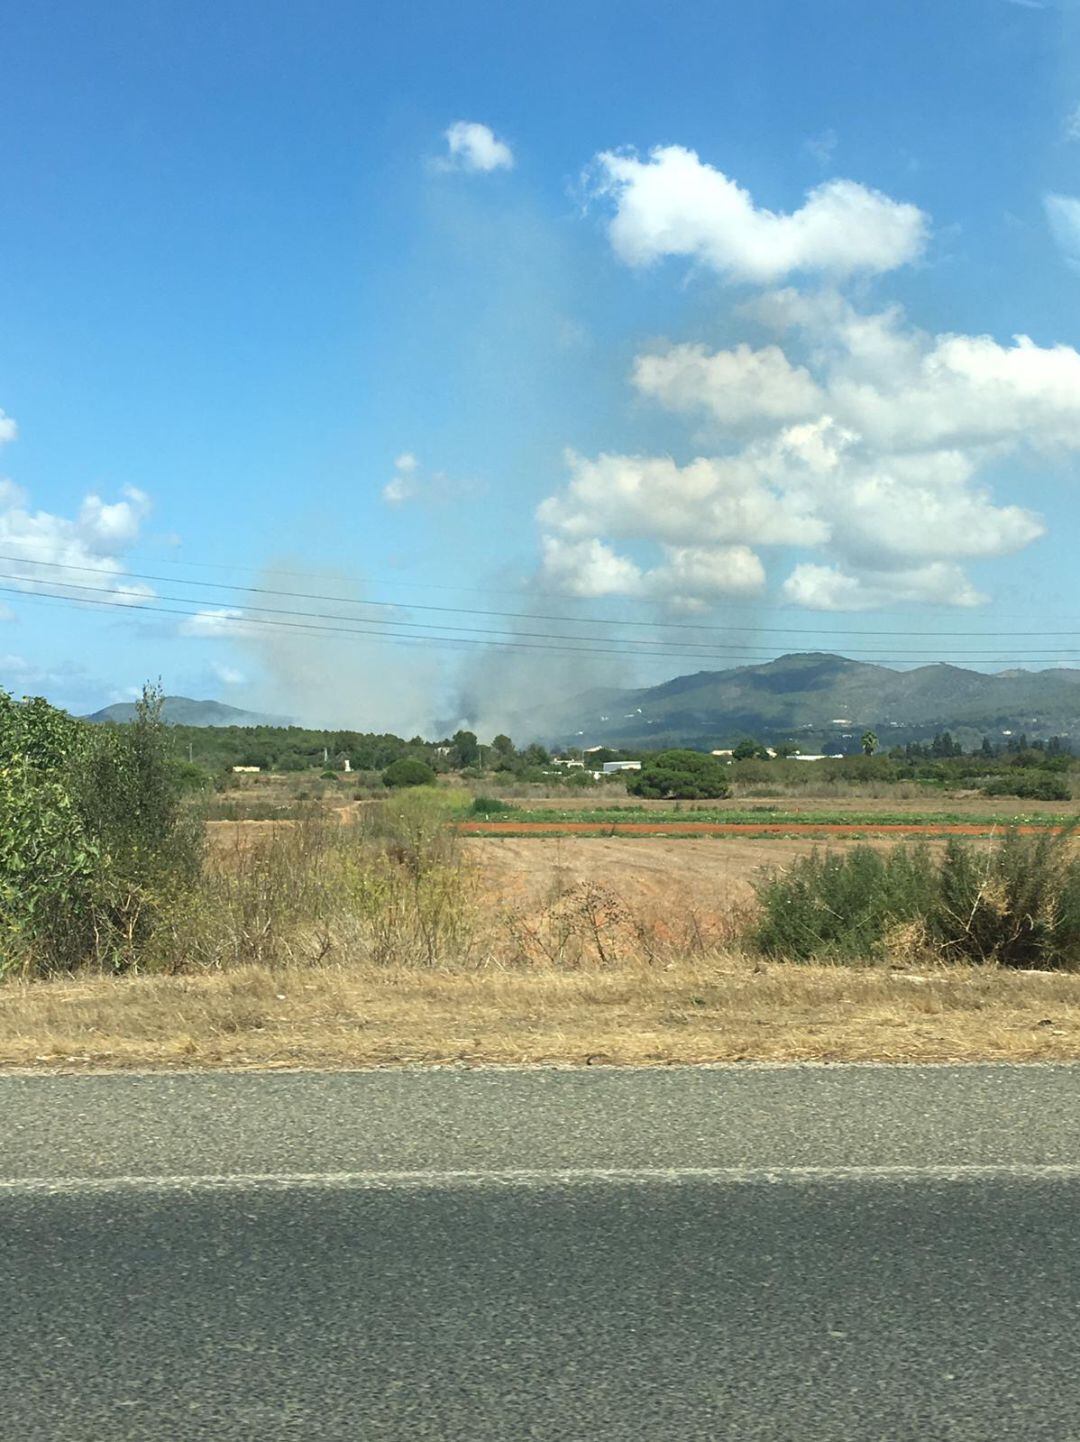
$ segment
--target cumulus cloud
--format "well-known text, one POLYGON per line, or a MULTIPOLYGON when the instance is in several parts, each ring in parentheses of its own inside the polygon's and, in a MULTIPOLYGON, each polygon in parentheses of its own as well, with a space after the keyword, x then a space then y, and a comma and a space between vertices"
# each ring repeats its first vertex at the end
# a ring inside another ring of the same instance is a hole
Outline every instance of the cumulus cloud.
POLYGON ((825 273, 834 276, 888 271, 917 259, 925 245, 928 220, 919 209, 850 180, 835 179, 809 191, 801 208, 785 215, 757 206, 749 192, 721 171, 702 161, 694 151, 674 145, 653 148, 645 160, 626 152, 602 152, 593 164, 594 190, 615 206, 608 233, 616 254, 629 265, 642 266, 670 256, 688 257, 732 280, 767 284, 796 273, 825 273))
POLYGON ((1022 335, 1005 344, 985 335, 928 334, 910 325, 898 307, 862 314, 833 292, 808 296, 789 290, 765 294, 743 311, 785 336, 784 343, 711 350, 700 343, 663 344, 637 357, 630 377, 637 393, 667 411, 707 421, 718 451, 681 464, 669 455, 567 454, 568 478, 537 509, 542 533, 563 543, 544 557, 546 569, 557 556, 560 585, 574 590, 567 568, 590 555, 608 555, 606 595, 619 593, 610 542, 653 548, 660 560, 641 567, 621 590, 628 595, 708 600, 711 591, 700 568, 675 576, 669 559, 672 547, 742 547, 759 569, 764 549, 782 547, 818 552, 820 559, 798 562, 784 586, 786 599, 818 610, 863 610, 896 602, 973 607, 986 599, 964 576, 962 562, 1014 554, 1045 534, 1044 520, 1026 507, 998 502, 985 479, 990 465, 1080 451, 1080 353, 1066 345, 1041 346, 1022 335))
POLYGON ((872 610, 891 603, 908 602, 954 606, 979 606, 989 599, 975 589, 959 567, 939 561, 920 567, 890 572, 885 575, 854 575, 833 566, 805 563, 798 564, 783 584, 784 598, 809 609, 834 612, 872 610))
POLYGON ((702 344, 682 344, 636 358, 632 380, 637 391, 673 411, 688 413, 704 411, 721 425, 736 428, 809 417, 822 410, 823 394, 807 370, 791 364, 779 346, 771 345, 755 351, 743 343, 728 351, 709 352, 702 344))
POLYGON ((0 410, 0 445, 13 440, 17 434, 17 429, 16 422, 2 410, 0 410))
POLYGON ((654 601, 670 610, 699 611, 722 598, 759 595, 765 585, 765 572, 759 558, 747 545, 723 546, 661 546, 661 562, 653 567, 643 567, 597 538, 575 540, 549 535, 542 540, 544 582, 583 599, 617 595, 654 601))
POLYGON ((74 518, 31 508, 26 492, 9 480, 0 480, 0 552, 4 557, 5 584, 30 592, 63 592, 78 600, 77 588, 108 591, 110 602, 132 604, 154 594, 152 587, 122 576, 122 552, 135 543, 151 507, 147 495, 134 488, 127 488, 119 501, 107 502, 96 494, 87 495, 74 518))
POLYGON ((500 169, 511 169, 515 160, 510 146, 494 134, 490 127, 481 123, 466 121, 456 121, 445 132, 448 150, 444 163, 446 168, 477 172, 489 172, 500 169))
POLYGON ((620 540, 652 540, 676 546, 735 543, 792 544, 818 543, 827 539, 827 529, 763 480, 762 453, 752 449, 736 457, 698 458, 681 467, 670 457, 602 454, 592 461, 570 450, 566 457, 572 478, 562 491, 540 503, 538 518, 544 530, 583 540, 601 531, 620 540))

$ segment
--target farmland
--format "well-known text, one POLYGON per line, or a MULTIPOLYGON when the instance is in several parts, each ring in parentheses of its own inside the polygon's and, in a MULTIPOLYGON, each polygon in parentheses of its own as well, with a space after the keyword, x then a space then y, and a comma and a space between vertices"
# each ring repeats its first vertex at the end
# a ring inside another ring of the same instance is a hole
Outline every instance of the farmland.
POLYGON ((1074 803, 988 796, 959 777, 883 782, 881 767, 732 767, 727 799, 647 801, 627 795, 623 779, 580 787, 464 767, 404 789, 330 770, 233 776, 186 788, 151 698, 131 727, 88 730, 44 708, 6 712, 21 770, 7 773, 12 835, 33 837, 38 867, 28 878, 36 905, 19 911, 12 891, 0 999, 0 1065, 43 1068, 397 1065, 446 1062, 643 1063, 1080 1057, 1080 874, 1070 832, 1079 810, 1074 803))

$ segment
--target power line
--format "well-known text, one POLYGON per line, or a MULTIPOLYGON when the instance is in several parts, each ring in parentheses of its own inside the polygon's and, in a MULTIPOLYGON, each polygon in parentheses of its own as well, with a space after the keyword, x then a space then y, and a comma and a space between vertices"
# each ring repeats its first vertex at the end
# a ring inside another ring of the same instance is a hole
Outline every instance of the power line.
MULTIPOLYGON (((696 623, 609 617, 552 615, 533 612, 524 612, 363 599, 274 588, 199 581, 148 573, 115 570, 105 567, 84 566, 0 554, 0 562, 17 565, 34 565, 56 570, 105 575, 115 579, 138 580, 212 590, 300 599, 382 609, 419 611, 448 615, 465 615, 491 618, 549 622, 574 625, 587 624, 611 625, 720 634, 752 632, 761 635, 868 636, 893 638, 925 635, 921 629, 899 630, 867 628, 767 627, 755 625, 720 627, 696 623)), ((931 635, 947 639, 974 637, 979 639, 1080 637, 1080 629, 1050 630, 1041 629, 1030 631, 935 631, 931 635)), ((74 587, 77 583, 58 581, 54 584, 74 587)), ((31 584, 38 584, 33 577, 19 577, 31 584)))
MULTIPOLYGON (((211 597, 205 605, 232 613, 221 618, 241 623, 250 618, 248 612, 318 621, 367 621, 373 626, 424 631, 448 631, 494 638, 509 637, 514 641, 532 638, 550 641, 609 643, 666 648, 671 644, 667 639, 624 638, 601 635, 567 635, 563 633, 543 631, 516 631, 509 628, 489 628, 450 623, 415 622, 390 618, 366 618, 245 603, 243 612, 229 606, 222 598, 211 597)), ((197 605, 192 598, 171 595, 147 596, 145 592, 121 587, 102 588, 68 581, 55 581, 54 585, 63 587, 65 591, 78 591, 105 596, 174 602, 190 606, 197 605)), ((762 648, 741 643, 715 644, 679 642, 686 650, 705 658, 738 656, 746 652, 757 652, 762 648)), ((906 649, 898 659, 916 659, 939 656, 938 651, 906 649)), ((973 657, 994 655, 999 648, 987 650, 963 649, 952 654, 973 657)), ((0 571, 0 580, 21 581, 28 585, 45 584, 0 571)), ((1059 658, 1078 656, 1080 652, 1075 648, 1055 654, 1059 658)), ((864 648, 845 648, 853 655, 865 654, 864 648)), ((74 602, 84 600, 82 596, 67 597, 74 602)), ((185 613, 195 616, 203 613, 193 611, 185 613)))
MULTIPOLYGON (((528 639, 501 641, 449 635, 413 636, 404 637, 368 627, 342 627, 293 621, 267 620, 240 615, 220 618, 235 626, 290 630, 325 636, 362 636, 388 644, 451 647, 477 646, 520 651, 541 651, 570 655, 599 654, 659 660, 674 659, 706 660, 708 656, 668 650, 662 653, 634 650, 629 643, 616 646, 574 645, 557 644, 574 638, 554 636, 555 645, 545 638, 551 633, 526 633, 528 639)), ((145 601, 100 600, 42 591, 28 593, 21 588, 0 586, 0 594, 49 600, 74 607, 95 606, 127 613, 134 611, 176 615, 192 619, 202 612, 145 601)), ((1016 657, 987 654, 985 663, 1008 664, 1056 663, 1065 660, 1080 660, 1080 650, 1041 656, 1016 657)), ((912 652, 902 656, 865 658, 867 663, 887 664, 894 662, 905 664, 913 659, 912 652)), ((739 657, 743 664, 763 663, 776 658, 770 654, 739 657)), ((189 608, 196 603, 188 599, 189 608)), ((116 592, 102 592, 107 596, 116 592)))

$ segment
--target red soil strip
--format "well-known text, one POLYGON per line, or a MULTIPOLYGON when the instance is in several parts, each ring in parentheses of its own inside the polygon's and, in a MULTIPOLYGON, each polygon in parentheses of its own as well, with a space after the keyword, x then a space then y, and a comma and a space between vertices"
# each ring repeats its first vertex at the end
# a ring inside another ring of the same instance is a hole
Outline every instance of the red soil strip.
MULTIPOLYGON (((953 823, 931 824, 881 823, 848 824, 801 822, 720 823, 698 822, 653 823, 647 822, 550 822, 505 820, 501 821, 470 821, 457 824, 457 831, 464 835, 545 835, 574 834, 607 836, 616 835, 693 835, 726 836, 766 834, 844 836, 889 833, 931 836, 954 835, 983 836, 1000 828, 988 823, 953 823)), ((1055 827, 1020 825, 1010 829, 1026 835, 1058 831, 1055 827)))

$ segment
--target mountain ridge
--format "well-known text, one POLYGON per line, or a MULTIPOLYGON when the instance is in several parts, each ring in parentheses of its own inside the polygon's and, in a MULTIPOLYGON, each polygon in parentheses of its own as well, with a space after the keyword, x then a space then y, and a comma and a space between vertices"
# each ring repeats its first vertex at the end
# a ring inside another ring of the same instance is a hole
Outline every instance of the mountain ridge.
POLYGON ((967 737, 1025 732, 1033 736, 1080 736, 1080 669, 1050 668, 1036 671, 981 672, 943 662, 902 671, 825 652, 786 655, 765 663, 675 677, 651 687, 587 693, 570 701, 549 729, 551 742, 568 744, 607 744, 628 747, 671 745, 725 746, 748 734, 763 740, 806 740, 805 750, 845 745, 863 728, 877 731, 882 745, 925 739, 944 729, 967 737))
MULTIPOLYGON (((238 726, 242 727, 263 726, 287 726, 291 724, 288 718, 269 716, 247 711, 215 700, 197 700, 181 696, 164 696, 162 703, 162 714, 165 724, 213 727, 238 726)), ((136 714, 136 702, 119 702, 102 708, 81 718, 95 724, 123 724, 134 719, 136 714)))

